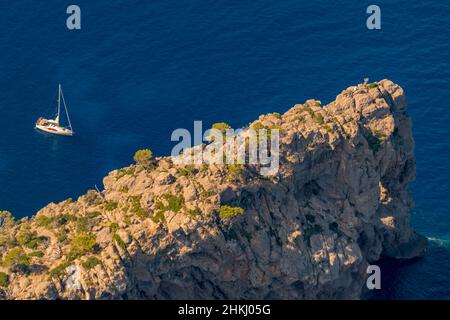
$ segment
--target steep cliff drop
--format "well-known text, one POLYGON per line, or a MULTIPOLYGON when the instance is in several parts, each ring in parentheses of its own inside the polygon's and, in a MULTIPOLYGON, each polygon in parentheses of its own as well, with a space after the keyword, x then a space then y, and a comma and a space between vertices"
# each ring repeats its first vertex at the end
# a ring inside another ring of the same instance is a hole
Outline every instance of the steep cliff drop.
POLYGON ((77 200, 48 205, 31 218, 2 224, 0 235, 0 251, 2 258, 0 296, 7 299, 205 299, 326 299, 359 298, 366 282, 366 266, 383 255, 405 260, 421 255, 426 247, 426 240, 410 228, 408 212, 413 202, 407 186, 415 177, 414 143, 403 90, 388 79, 373 84, 353 86, 345 90, 331 103, 322 107, 319 101, 309 100, 292 108, 283 115, 273 114, 264 115, 249 126, 281 129, 280 170, 274 177, 263 177, 251 166, 202 165, 190 166, 175 165, 170 157, 158 158, 148 167, 135 165, 111 172, 104 180, 105 189, 100 193, 91 190, 77 200))

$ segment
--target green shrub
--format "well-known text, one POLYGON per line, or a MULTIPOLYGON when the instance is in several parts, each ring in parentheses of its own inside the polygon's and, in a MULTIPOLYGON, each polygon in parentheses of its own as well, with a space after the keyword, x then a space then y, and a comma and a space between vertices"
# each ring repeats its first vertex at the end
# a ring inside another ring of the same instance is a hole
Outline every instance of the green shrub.
POLYGON ((167 211, 171 211, 177 213, 184 207, 185 199, 181 196, 177 196, 170 194, 165 194, 160 198, 164 199, 167 204, 167 206, 161 199, 156 202, 155 207, 155 211, 151 217, 152 221, 156 223, 164 223, 166 220, 164 214, 167 211))
POLYGON ((72 239, 71 244, 71 249, 68 256, 70 261, 71 261, 85 254, 94 250, 94 249, 97 245, 96 240, 96 236, 93 234, 89 233, 85 233, 78 236, 72 239))
POLYGON ((132 196, 130 197, 131 201, 131 206, 130 211, 135 214, 140 218, 142 219, 147 217, 148 215, 147 211, 141 206, 140 201, 142 197, 143 196, 132 196))
POLYGON ((38 236, 36 232, 35 231, 31 231, 28 229, 23 229, 17 234, 16 238, 18 242, 21 246, 24 246, 31 249, 36 249, 41 243, 46 241, 48 240, 46 237, 42 236, 38 236))
POLYGON ((232 164, 228 166, 228 172, 227 179, 230 181, 235 181, 239 180, 242 176, 243 172, 243 165, 241 164, 232 164))
POLYGON ((331 132, 329 133, 333 132, 333 130, 329 125, 325 124, 322 126, 327 132, 331 132))
POLYGON ((181 168, 178 173, 179 173, 180 176, 184 176, 186 177, 190 176, 190 172, 185 168, 181 168))
POLYGON ((7 286, 8 288, 9 282, 9 277, 6 273, 2 272, 0 272, 0 287, 6 288, 7 286))
POLYGON ((166 221, 164 214, 165 211, 161 210, 156 210, 152 216, 151 215, 151 220, 155 223, 165 223, 166 221))
POLYGON ((161 197, 167 202, 167 205, 165 205, 160 201, 158 201, 156 206, 158 210, 169 211, 173 211, 171 212, 177 213, 183 208, 185 201, 183 196, 176 196, 172 194, 165 194, 161 197))
POLYGON ((196 207, 193 209, 191 209, 187 210, 187 214, 191 217, 195 218, 202 215, 202 210, 201 212, 200 208, 196 207))
MULTIPOLYGON (((224 122, 220 122, 218 123, 214 123, 211 128, 212 129, 214 129, 220 131, 223 136, 226 134, 226 130, 231 129, 232 129, 231 126, 224 122)), ((215 136, 215 135, 211 133, 207 138, 206 136, 206 140, 210 142, 214 142, 215 136)))
POLYGON ((217 192, 213 190, 206 190, 202 189, 204 190, 200 193, 200 197, 201 196, 205 198, 208 198, 213 196, 217 194, 217 192))
POLYGON ((56 236, 57 236, 57 241, 60 243, 64 243, 66 242, 68 238, 68 234, 65 228, 61 228, 58 232, 56 236))
POLYGON ((115 234, 119 228, 119 225, 116 223, 111 223, 109 227, 110 230, 112 234, 115 234))
POLYGON ((0 211, 0 228, 5 227, 10 227, 14 225, 14 218, 12 214, 8 211, 0 211))
POLYGON ((92 211, 94 212, 90 212, 86 214, 86 217, 89 219, 94 219, 98 217, 99 216, 101 216, 101 213, 97 211, 92 211))
POLYGON ((8 234, 3 234, 1 235, 0 236, 0 247, 6 247, 16 246, 18 243, 16 239, 12 237, 8 234))
POLYGON ((63 218, 70 222, 72 222, 77 221, 78 217, 72 214, 66 214, 62 215, 63 218))
POLYGON ((45 254, 41 251, 34 251, 30 253, 29 252, 28 257, 32 258, 30 257, 43 257, 44 255, 45 254))
POLYGON ((6 267, 11 267, 19 265, 23 265, 28 266, 30 262, 29 258, 25 253, 23 249, 19 247, 15 247, 8 251, 5 255, 3 259, 3 265, 6 267))
POLYGON ((33 232, 28 229, 24 229, 20 231, 17 233, 16 238, 19 244, 23 246, 27 246, 37 235, 37 233, 33 231, 33 232))
POLYGON ((278 119, 282 119, 282 117, 280 113, 276 112, 274 112, 273 115, 278 119))
POLYGON ((85 270, 89 270, 100 264, 101 264, 101 262, 97 257, 91 256, 90 255, 83 263, 82 261, 82 265, 85 270))
POLYGON ((323 125, 324 123, 324 118, 322 114, 320 113, 316 113, 314 116, 314 118, 315 122, 319 124, 319 125, 323 125))
POLYGON ((143 150, 138 150, 135 154, 133 158, 135 162, 139 165, 144 165, 144 166, 149 164, 153 158, 153 152, 149 149, 141 149, 143 150))
POLYGON ((80 217, 77 222, 77 232, 81 233, 86 232, 88 232, 89 228, 89 219, 86 217, 80 217))
POLYGON ((221 131, 222 134, 225 134, 226 132, 226 130, 231 129, 231 126, 228 124, 224 122, 218 122, 220 123, 215 123, 212 125, 212 129, 215 129, 221 131))
POLYGON ((65 261, 53 269, 49 272, 50 277, 55 278, 59 278, 66 274, 66 270, 71 264, 71 262, 69 261, 65 261))
POLYGON ((116 180, 117 180, 127 175, 134 175, 136 170, 134 167, 129 167, 127 168, 123 168, 118 170, 118 172, 116 176, 116 180))
POLYGON ((230 219, 236 216, 244 213, 244 209, 240 207, 234 207, 226 205, 222 205, 220 208, 220 215, 221 219, 230 219))
POLYGON ((366 86, 370 89, 379 87, 378 86, 378 83, 376 82, 372 83, 371 83, 366 86))
POLYGON ((251 126, 251 128, 257 131, 259 131, 261 129, 265 129, 265 128, 264 124, 263 126, 261 122, 258 121, 254 123, 251 126))
POLYGON ((44 215, 40 215, 36 220, 36 224, 40 227, 48 227, 50 225, 54 222, 54 218, 49 218, 48 216, 44 215))
POLYGON ((195 171, 195 167, 192 165, 187 165, 183 168, 179 169, 179 175, 182 176, 188 177, 194 175, 195 171))
POLYGON ((308 114, 312 117, 314 117, 314 110, 312 110, 310 106, 306 104, 303 105, 303 110, 307 112, 308 112, 308 114))
POLYGON ((118 203, 113 201, 109 201, 104 205, 104 209, 107 211, 111 211, 115 210, 118 206, 118 203))
POLYGON ((131 217, 127 215, 127 216, 124 217, 124 223, 127 225, 131 225, 132 223, 131 217))
POLYGON ((369 148, 373 151, 376 152, 380 149, 383 141, 383 138, 381 134, 377 133, 373 134, 370 132, 366 135, 366 139, 368 143, 369 148))
POLYGON ((96 205, 101 204, 102 200, 102 198, 97 190, 88 190, 86 194, 85 195, 85 201, 90 205, 96 205))
POLYGON ((125 243, 122 239, 118 234, 114 234, 113 237, 113 239, 120 248, 122 248, 122 250, 126 251, 127 248, 125 243))

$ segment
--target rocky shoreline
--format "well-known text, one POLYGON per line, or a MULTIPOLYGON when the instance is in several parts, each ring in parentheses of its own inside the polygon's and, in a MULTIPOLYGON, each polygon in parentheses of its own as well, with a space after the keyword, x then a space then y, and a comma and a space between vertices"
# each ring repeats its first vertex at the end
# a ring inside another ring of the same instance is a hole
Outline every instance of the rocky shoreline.
POLYGON ((337 299, 360 298, 367 277, 366 267, 383 256, 407 259, 422 255, 426 248, 426 239, 410 228, 409 211, 413 202, 408 186, 415 177, 414 143, 403 89, 389 80, 383 80, 377 83, 349 87, 325 107, 315 99, 296 105, 282 115, 274 113, 261 116, 248 127, 280 128, 280 170, 273 177, 262 177, 253 166, 201 165, 176 165, 169 156, 158 158, 145 165, 137 164, 111 172, 104 180, 104 190, 100 193, 91 190, 77 200, 48 205, 32 217, 13 222, 5 211, 0 219, 0 296, 6 299, 337 299))

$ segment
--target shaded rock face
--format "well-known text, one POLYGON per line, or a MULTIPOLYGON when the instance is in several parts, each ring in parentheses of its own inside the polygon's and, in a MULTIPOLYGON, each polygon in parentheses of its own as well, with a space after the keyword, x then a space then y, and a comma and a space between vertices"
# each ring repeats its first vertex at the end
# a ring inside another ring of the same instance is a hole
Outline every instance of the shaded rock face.
POLYGON ((91 191, 77 200, 48 205, 33 218, 23 220, 2 230, 4 240, 0 246, 4 258, 12 248, 20 247, 28 255, 39 249, 44 255, 30 258, 29 264, 42 265, 42 271, 17 272, 17 266, 3 266, 0 270, 8 275, 10 284, 1 289, 0 296, 11 299, 323 299, 358 298, 366 281, 366 267, 383 255, 401 259, 416 257, 424 252, 427 242, 410 228, 408 212, 413 202, 407 186, 415 177, 414 145, 404 92, 399 86, 385 79, 375 86, 359 85, 344 90, 332 103, 323 107, 315 99, 294 107, 281 116, 274 114, 260 116, 258 122, 269 129, 276 125, 281 130, 280 171, 270 178, 259 176, 257 168, 245 165, 236 177, 227 166, 177 166, 167 157, 156 159, 152 165, 145 168, 133 166, 111 172, 104 180, 105 189, 101 194, 91 191), (46 240, 38 243, 35 248, 16 240, 27 230, 46 240), (224 205, 243 208, 244 213, 229 217, 219 214, 224 205), (86 247, 75 255, 81 237, 87 235, 95 239, 95 245, 86 247))

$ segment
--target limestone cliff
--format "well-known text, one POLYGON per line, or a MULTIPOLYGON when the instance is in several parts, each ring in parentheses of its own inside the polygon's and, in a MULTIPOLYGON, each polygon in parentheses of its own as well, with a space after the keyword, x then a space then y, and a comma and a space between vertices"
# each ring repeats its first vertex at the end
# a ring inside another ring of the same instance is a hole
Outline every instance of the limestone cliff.
POLYGON ((358 298, 365 283, 367 265, 384 255, 402 259, 418 256, 425 250, 426 241, 410 228, 408 213, 413 201, 407 187, 415 176, 414 144, 404 91, 388 79, 375 84, 354 86, 345 90, 331 103, 322 107, 319 101, 309 100, 290 109, 284 115, 270 114, 258 117, 258 126, 281 129, 280 170, 274 177, 263 177, 252 166, 236 167, 213 165, 183 166, 174 164, 170 157, 158 158, 148 167, 135 165, 111 172, 104 180, 104 192, 90 191, 77 200, 48 205, 31 218, 13 222, 3 218, 0 229, 0 255, 3 261, 0 271, 0 296, 9 299, 176 299, 180 298, 221 299, 291 299, 358 298))

